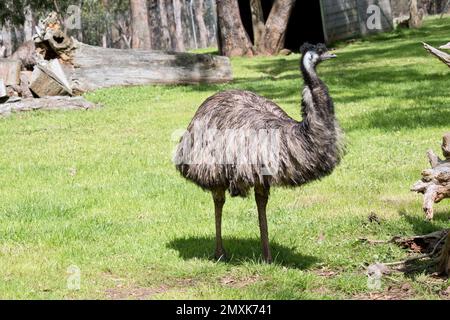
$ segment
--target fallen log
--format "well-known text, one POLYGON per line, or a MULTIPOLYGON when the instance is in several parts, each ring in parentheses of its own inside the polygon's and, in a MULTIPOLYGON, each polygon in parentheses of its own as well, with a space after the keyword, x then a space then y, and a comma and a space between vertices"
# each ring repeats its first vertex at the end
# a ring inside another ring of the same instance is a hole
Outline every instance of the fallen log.
POLYGON ((152 84, 182 84, 215 83, 227 82, 232 80, 231 68, 229 59, 225 57, 202 54, 180 53, 151 51, 127 49, 116 49, 97 47, 75 42, 76 49, 72 52, 72 60, 73 68, 69 76, 72 82, 73 87, 79 91, 88 91, 100 88, 118 86, 152 84))
POLYGON ((441 160, 431 149, 427 153, 431 167, 431 169, 426 169, 422 171, 422 179, 418 181, 412 186, 411 191, 412 191, 424 194, 423 209, 426 215, 426 218, 430 220, 433 218, 433 207, 434 203, 437 203, 446 198, 450 198, 450 133, 448 133, 443 136, 442 150, 445 160, 441 160))
POLYGON ((12 113, 28 111, 39 110, 88 110, 99 106, 86 100, 82 97, 55 96, 53 97, 48 97, 36 99, 35 98, 19 99, 18 101, 10 102, 5 103, 0 105, 0 116, 6 116, 12 113))
POLYGON ((437 49, 432 46, 427 44, 428 43, 422 43, 424 47, 428 52, 450 67, 450 55, 442 51, 437 49))
POLYGON ((50 13, 48 17, 41 22, 34 39, 38 55, 46 60, 57 59, 62 63, 74 95, 104 87, 152 84, 182 84, 219 83, 231 81, 232 77, 230 60, 226 57, 204 54, 181 53, 127 49, 116 49, 91 46, 80 42, 70 37, 62 31, 56 13, 50 13))

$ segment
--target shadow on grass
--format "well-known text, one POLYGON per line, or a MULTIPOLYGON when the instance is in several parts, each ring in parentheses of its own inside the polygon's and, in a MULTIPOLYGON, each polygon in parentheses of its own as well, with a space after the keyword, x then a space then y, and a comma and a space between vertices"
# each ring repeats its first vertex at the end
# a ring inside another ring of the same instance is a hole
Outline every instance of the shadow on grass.
MULTIPOLYGON (((211 237, 191 237, 187 238, 178 238, 171 241, 166 247, 177 250, 182 258, 186 260, 196 258, 210 260, 215 260, 213 254, 215 246, 215 238, 211 237)), ((261 263, 261 244, 259 239, 224 238, 224 246, 229 258, 224 262, 234 265, 241 264, 245 262, 252 261, 256 263, 261 263)), ((272 255, 275 263, 291 268, 302 269, 307 269, 319 262, 319 259, 313 256, 299 254, 295 253, 295 248, 291 248, 278 244, 275 242, 271 242, 272 255)))
MULTIPOLYGON (((337 50, 338 58, 334 62, 326 63, 326 69, 319 69, 319 73, 329 88, 336 106, 355 104, 367 108, 367 112, 359 113, 347 120, 343 127, 347 131, 356 131, 375 128, 387 131, 403 129, 410 129, 447 126, 450 118, 450 107, 447 93, 450 82, 449 70, 442 63, 431 57, 423 48, 420 42, 425 41, 433 45, 442 44, 448 32, 448 23, 450 19, 425 21, 424 27, 416 30, 400 30, 373 36, 360 40, 348 50, 343 42, 337 50), (416 58, 426 58, 426 66, 418 66, 416 58)), ((302 79, 299 69, 298 55, 295 59, 284 57, 274 57, 258 60, 257 63, 242 64, 242 68, 252 71, 249 76, 239 76, 231 83, 223 85, 190 86, 187 90, 212 92, 229 89, 249 90, 279 103, 283 108, 286 103, 300 105, 300 96, 302 85, 302 79)))
POLYGON ((435 211, 434 217, 432 221, 425 220, 425 215, 414 215, 402 210, 399 213, 413 228, 414 235, 423 235, 431 233, 437 231, 442 230, 442 226, 438 225, 439 224, 433 223, 439 221, 448 222, 450 219, 450 212, 444 211, 435 211))
POLYGON ((442 107, 425 106, 421 107, 404 108, 376 110, 369 112, 362 116, 358 116, 352 119, 352 122, 347 129, 347 131, 360 130, 374 128, 389 130, 403 129, 407 129, 444 127, 448 125, 450 117, 450 107, 442 107))

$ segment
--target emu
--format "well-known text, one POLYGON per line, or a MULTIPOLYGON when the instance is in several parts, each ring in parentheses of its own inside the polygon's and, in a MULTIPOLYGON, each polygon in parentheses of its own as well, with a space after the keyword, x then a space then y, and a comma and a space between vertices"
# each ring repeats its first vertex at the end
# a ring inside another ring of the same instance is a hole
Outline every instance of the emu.
POLYGON ((215 210, 216 245, 215 254, 216 260, 226 256, 222 240, 221 223, 226 190, 233 196, 246 197, 253 187, 257 208, 263 256, 267 263, 273 262, 269 245, 266 209, 271 186, 297 187, 330 174, 340 161, 344 148, 341 130, 335 117, 334 106, 327 87, 316 73, 316 68, 321 62, 335 57, 323 44, 313 45, 306 43, 301 48, 300 70, 304 80, 301 108, 302 121, 296 121, 272 101, 248 91, 234 90, 219 92, 205 100, 197 111, 177 147, 174 158, 177 170, 186 178, 212 194, 215 210), (275 132, 274 139, 269 141, 269 150, 275 150, 275 156, 268 159, 266 150, 260 140, 255 144, 248 132, 270 132, 275 132))

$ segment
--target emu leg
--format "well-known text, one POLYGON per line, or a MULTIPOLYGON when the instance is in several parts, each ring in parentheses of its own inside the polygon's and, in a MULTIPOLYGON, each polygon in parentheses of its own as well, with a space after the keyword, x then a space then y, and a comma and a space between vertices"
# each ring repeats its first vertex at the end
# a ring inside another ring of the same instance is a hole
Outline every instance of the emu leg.
POLYGON ((255 186, 255 199, 257 206, 261 239, 263 255, 266 263, 272 263, 272 258, 270 250, 268 234, 267 220, 266 215, 266 208, 268 200, 269 194, 269 189, 262 186, 255 186))
POLYGON ((222 211, 225 201, 225 190, 221 189, 218 189, 211 192, 213 197, 215 208, 215 217, 216 239, 215 259, 225 258, 226 253, 223 247, 222 238, 221 226, 222 218, 222 211))

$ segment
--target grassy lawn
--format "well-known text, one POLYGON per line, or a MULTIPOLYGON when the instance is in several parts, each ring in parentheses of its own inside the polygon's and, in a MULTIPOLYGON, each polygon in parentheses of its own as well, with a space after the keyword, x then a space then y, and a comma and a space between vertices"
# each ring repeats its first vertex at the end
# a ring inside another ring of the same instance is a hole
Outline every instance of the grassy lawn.
MULTIPOLYGON (((388 262, 406 258, 408 253, 392 244, 370 245, 358 242, 358 238, 388 239, 393 236, 423 234, 449 226, 450 201, 436 205, 435 221, 425 222, 421 207, 421 197, 408 190, 428 165, 425 153, 429 147, 440 152, 441 135, 450 129, 450 70, 422 50, 421 41, 436 45, 447 42, 450 31, 450 18, 427 20, 422 30, 389 33, 345 45, 337 45, 339 58, 320 66, 319 72, 329 87, 335 102, 338 117, 347 137, 348 152, 342 163, 331 176, 298 189, 273 189, 268 208, 269 231, 275 263, 269 266, 262 263, 256 209, 253 199, 229 199, 225 205, 223 227, 225 247, 232 258, 227 262, 214 262, 214 216, 211 196, 180 177, 170 160, 176 143, 176 132, 184 129, 203 100, 218 90, 234 88, 250 90, 274 100, 292 116, 299 120, 299 98, 302 82, 298 68, 299 56, 232 60, 235 82, 223 85, 173 86, 150 86, 107 89, 88 94, 87 98, 105 106, 92 111, 40 112, 17 114, 0 121, 0 298, 51 299, 109 298, 184 299, 342 299, 369 296, 372 292, 367 285, 366 265, 378 262, 388 262), (75 291, 67 289, 68 267, 76 265, 81 271, 81 288, 75 291), (372 211, 380 217, 381 223, 370 223, 367 217, 372 211)), ((403 298, 443 298, 440 294, 450 283, 432 278, 427 272, 420 270, 411 274, 395 273, 383 278, 380 295, 389 295, 389 288, 409 287, 403 293, 403 298)))

